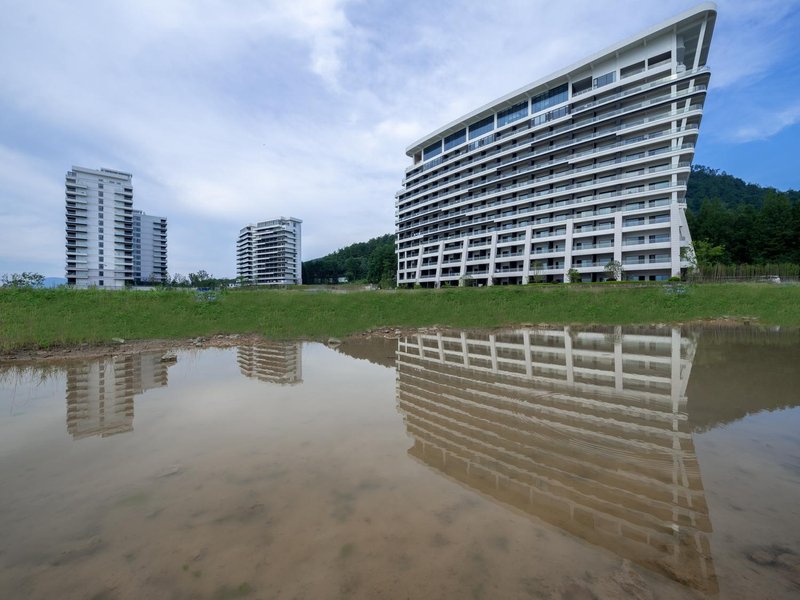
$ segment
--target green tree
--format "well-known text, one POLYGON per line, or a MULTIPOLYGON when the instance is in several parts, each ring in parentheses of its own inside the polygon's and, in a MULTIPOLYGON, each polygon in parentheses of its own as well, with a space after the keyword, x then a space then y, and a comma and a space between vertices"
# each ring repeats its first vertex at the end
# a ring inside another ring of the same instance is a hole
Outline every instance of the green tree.
POLYGON ((544 263, 540 261, 533 261, 530 265, 530 281, 534 283, 539 283, 542 279, 542 271, 544 267, 544 263))
POLYGON ((611 260, 605 265, 604 270, 610 279, 617 281, 622 281, 624 277, 624 268, 621 262, 617 260, 611 260))
POLYGON ((347 277, 349 281, 365 281, 370 280, 370 266, 378 259, 373 259, 373 255, 387 256, 389 249, 394 254, 395 242, 395 235, 387 234, 370 240, 349 245, 325 256, 304 262, 302 269, 304 283, 335 283, 341 277, 347 277))
POLYGON ((756 258, 758 262, 788 262, 791 258, 794 243, 795 243, 792 219, 792 208, 787 197, 770 191, 765 198, 763 206, 757 218, 751 227, 755 230, 755 248, 757 248, 756 258))
POLYGON ((794 190, 782 191, 749 183, 720 171, 701 166, 695 166, 688 181, 687 192, 687 218, 693 239, 708 241, 712 247, 724 246, 724 254, 714 259, 723 264, 761 264, 779 262, 800 262, 800 207, 800 192, 794 190))
POLYGON ((170 281, 169 285, 172 287, 187 287, 189 284, 189 280, 183 275, 179 273, 174 273, 170 281))
POLYGON ((387 286, 390 285, 394 287, 395 283, 397 264, 396 254, 393 246, 385 245, 376 250, 369 258, 368 265, 367 281, 371 283, 380 283, 387 286))
POLYGON ((567 274, 567 278, 569 283, 579 283, 582 278, 580 272, 574 268, 570 268, 567 274))
POLYGON ((44 276, 38 273, 32 272, 23 272, 21 273, 4 274, 0 279, 0 287, 23 288, 39 288, 44 286, 44 276))
POLYGON ((688 257, 690 262, 692 262, 694 267, 700 269, 718 264, 722 262, 725 255, 725 248, 721 245, 714 245, 707 240, 696 240, 691 246, 691 251, 688 257))

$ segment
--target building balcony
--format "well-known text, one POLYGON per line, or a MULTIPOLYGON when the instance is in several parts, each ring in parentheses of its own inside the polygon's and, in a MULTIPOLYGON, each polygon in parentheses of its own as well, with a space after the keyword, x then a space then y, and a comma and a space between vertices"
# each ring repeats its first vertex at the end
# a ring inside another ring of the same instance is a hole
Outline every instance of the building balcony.
MULTIPOLYGON (((473 183, 461 188, 444 193, 433 192, 429 197, 422 197, 414 201, 405 200, 400 203, 399 212, 402 220, 407 211, 445 200, 452 200, 460 195, 464 195, 464 191, 478 187, 492 184, 499 180, 509 179, 546 168, 548 164, 542 164, 518 170, 515 174, 495 175, 483 182, 476 179, 486 177, 486 173, 499 171, 505 165, 495 166, 484 172, 472 173, 469 177, 477 180, 473 183)), ((691 124, 684 127, 676 127, 667 132, 652 132, 630 140, 625 140, 599 148, 593 148, 582 153, 575 153, 550 162, 552 163, 577 162, 578 157, 584 159, 589 155, 612 150, 616 151, 615 147, 642 145, 678 132, 686 133, 687 130, 697 129, 697 125, 691 124)), ((547 181, 569 179, 577 172, 573 170, 569 172, 551 175, 495 190, 489 190, 460 199, 452 204, 457 204, 478 199, 492 193, 504 192, 522 186, 529 186, 547 181)), ((537 152, 530 152, 519 157, 513 162, 521 162, 529 160, 537 156, 550 155, 559 148, 554 146, 537 152)), ((612 165, 594 165, 587 167, 583 171, 607 171, 612 165)), ((683 144, 679 146, 673 145, 663 153, 684 151, 683 144)), ((648 156, 631 159, 639 161, 643 159, 647 161, 648 156)), ((564 145, 574 145, 575 140, 571 140, 564 145)), ((593 134, 593 138, 601 134, 593 134)), ((543 190, 539 195, 547 191, 543 190)))
POLYGON ((609 241, 605 242, 600 242, 593 244, 582 244, 579 246, 574 246, 572 249, 572 254, 583 254, 590 253, 595 254, 597 250, 605 249, 609 249, 614 247, 613 241, 609 241))
POLYGON ((671 264, 671 257, 667 256, 660 257, 657 257, 653 259, 645 258, 647 259, 639 259, 623 258, 622 264, 624 268, 640 268, 646 265, 654 265, 667 266, 671 264))
POLYGON ((555 255, 560 255, 565 253, 565 250, 562 246, 561 248, 545 249, 536 249, 530 252, 530 256, 532 257, 532 260, 538 260, 544 257, 555 255))
MULTIPOLYGON (((533 140, 526 140, 525 145, 537 143, 540 139, 550 138, 561 133, 578 131, 583 128, 614 117, 631 115, 645 109, 695 95, 706 91, 706 85, 698 85, 674 94, 667 94, 625 107, 620 108, 589 119, 562 126, 559 131, 547 132, 543 135, 533 140)), ((406 185, 405 189, 397 193, 399 204, 405 203, 421 194, 445 185, 450 186, 458 182, 478 177, 481 173, 467 173, 449 181, 436 183, 439 177, 446 175, 452 177, 452 171, 446 171, 435 177, 424 181, 406 185), (423 190, 417 187, 423 183, 430 187, 423 190)), ((461 162, 458 167, 458 173, 463 172, 467 166, 483 161, 494 162, 498 157, 478 156, 469 161, 461 162)), ((525 155, 504 163, 492 166, 491 170, 499 169, 511 164, 530 159, 535 154, 531 151, 525 155)), ((525 170, 525 172, 538 170, 573 157, 567 157, 560 159, 534 166, 525 170)), ((516 147, 497 152, 504 156, 518 152, 519 148, 516 147)), ((696 105, 695 110, 702 110, 702 105, 696 105)))
MULTIPOLYGON (((705 65, 697 69, 689 69, 677 74, 668 74, 663 77, 636 87, 630 87, 619 92, 601 97, 593 101, 576 103, 571 112, 576 115, 591 108, 598 107, 654 89, 673 85, 706 73, 708 69, 705 65)), ((465 155, 482 148, 485 144, 478 145, 466 144, 465 145, 446 154, 421 164, 417 163, 406 168, 406 177, 407 181, 423 176, 426 172, 442 165, 448 166, 453 162, 460 159, 465 155)), ((520 135, 527 135, 531 128, 538 128, 533 123, 534 119, 529 119, 528 122, 516 122, 513 126, 515 131, 505 130, 500 130, 486 137, 492 136, 492 142, 499 141, 506 138, 509 134, 520 135)), ((547 127, 551 123, 544 123, 543 128, 547 127)), ((575 96, 568 101, 572 104, 575 96)), ((620 86, 619 81, 615 85, 620 86)))
MULTIPOLYGON (((511 148, 501 154, 518 157, 499 165, 493 163, 500 158, 496 156, 480 157, 490 166, 486 170, 466 174, 462 179, 477 179, 512 165, 528 161, 539 156, 551 155, 555 152, 570 147, 633 128, 649 127, 652 123, 665 120, 672 120, 682 114, 679 110, 677 114, 669 113, 619 126, 579 138, 569 139, 557 144, 536 151, 532 150, 519 154, 519 148, 511 148)), ((637 147, 679 132, 686 135, 698 128, 698 124, 690 123, 683 127, 679 126, 671 127, 669 131, 649 132, 628 140, 621 140, 601 148, 594 148, 566 155, 554 160, 550 163, 577 162, 578 158, 585 158, 593 154, 605 153, 623 146, 637 147)), ((398 205, 400 214, 419 205, 425 205, 446 195, 436 193, 437 188, 453 185, 450 181, 416 193, 409 197, 399 200, 398 205)), ((476 182, 447 193, 452 195, 490 182, 476 182)), ((535 171, 550 166, 547 162, 527 168, 520 173, 535 171)), ((692 110, 682 109, 686 112, 702 112, 701 108, 696 107, 692 110)), ((460 165, 458 169, 463 169, 465 165, 460 165)), ((499 150, 492 154, 500 154, 499 150)))
MULTIPOLYGON (((422 224, 416 224, 412 227, 401 228, 398 234, 398 239, 402 241, 443 231, 466 227, 489 222, 496 223, 522 216, 554 212, 572 206, 607 202, 635 195, 640 197, 662 194, 685 189, 685 181, 679 181, 677 186, 665 185, 661 182, 652 183, 645 186, 635 186, 620 190, 604 192, 589 196, 563 201, 554 205, 549 205, 542 207, 530 207, 509 211, 502 215, 480 216, 454 224, 440 226, 429 228, 421 232, 411 232, 422 224)), ((536 219, 535 225, 566 220, 570 218, 578 219, 594 217, 619 211, 619 207, 597 209, 590 211, 584 210, 573 216, 567 215, 558 215, 554 217, 536 219)), ((495 206, 523 203, 534 194, 526 194, 517 198, 513 198, 502 202, 498 201, 495 206)), ((491 207, 481 207, 470 212, 479 213, 484 213, 491 207)), ((549 189, 548 194, 556 195, 563 192, 549 189)), ((652 208, 651 204, 644 208, 652 208)), ((672 171, 677 172, 678 168, 672 171)))

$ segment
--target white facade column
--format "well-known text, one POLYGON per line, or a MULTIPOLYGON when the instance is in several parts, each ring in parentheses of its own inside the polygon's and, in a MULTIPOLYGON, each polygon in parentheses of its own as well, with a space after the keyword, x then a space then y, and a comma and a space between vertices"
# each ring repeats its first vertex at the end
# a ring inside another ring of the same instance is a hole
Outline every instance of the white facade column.
POLYGON ((466 265, 469 248, 469 241, 466 237, 463 241, 461 257, 460 271, 459 278, 460 279, 466 276, 466 265))
POLYGON ((568 273, 572 266, 573 231, 573 219, 566 220, 566 235, 564 245, 564 282, 566 282, 568 278, 568 273))
POLYGON ((440 287, 441 283, 441 277, 443 257, 445 244, 445 241, 441 241, 439 245, 437 256, 437 260, 435 280, 435 287, 440 287))
POLYGON ((528 226, 525 232, 525 236, 523 252, 523 269, 522 284, 528 284, 530 280, 531 252, 532 228, 528 226))
POLYGON ((614 214, 614 224, 613 259, 618 262, 622 263, 622 250, 623 246, 622 241, 622 212, 619 211, 614 214))
POLYGON ((673 200, 670 205, 670 254, 671 276, 680 276, 681 265, 680 264, 680 250, 681 246, 680 233, 681 215, 679 214, 680 208, 676 200, 673 200))
POLYGON ((498 235, 497 232, 493 232, 491 236, 490 256, 490 260, 488 268, 487 281, 487 285, 493 285, 493 281, 495 269, 496 263, 495 265, 497 250, 497 239, 498 235))

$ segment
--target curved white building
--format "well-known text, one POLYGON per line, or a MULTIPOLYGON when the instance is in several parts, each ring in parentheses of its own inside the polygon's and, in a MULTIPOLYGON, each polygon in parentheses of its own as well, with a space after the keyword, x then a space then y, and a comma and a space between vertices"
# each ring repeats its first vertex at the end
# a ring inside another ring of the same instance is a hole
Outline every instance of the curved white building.
POLYGON ((685 193, 710 75, 706 63, 716 16, 716 5, 707 2, 668 21, 475 110, 412 144, 406 151, 414 163, 406 169, 402 190, 396 196, 398 285, 512 284, 533 281, 566 281, 574 268, 585 282, 608 279, 605 268, 612 260, 621 263, 626 279, 658 280, 679 274, 686 263, 681 260, 681 249, 691 241, 685 217, 685 193))

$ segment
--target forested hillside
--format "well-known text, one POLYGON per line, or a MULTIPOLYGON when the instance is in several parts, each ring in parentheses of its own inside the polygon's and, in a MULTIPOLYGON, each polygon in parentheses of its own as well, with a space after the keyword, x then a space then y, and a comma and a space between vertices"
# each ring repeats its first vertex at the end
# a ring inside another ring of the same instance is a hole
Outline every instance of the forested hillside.
POLYGON ((732 264, 800 263, 800 191, 792 190, 782 192, 775 189, 748 183, 729 174, 703 166, 695 166, 688 181, 687 202, 687 217, 692 237, 695 241, 707 241, 713 246, 723 246, 719 256, 720 263, 732 264))
POLYGON ((303 262, 303 283, 336 283, 339 278, 345 278, 350 282, 362 281, 372 283, 383 283, 393 285, 396 275, 396 260, 394 240, 394 234, 387 234, 368 241, 352 244, 323 257, 303 262))

